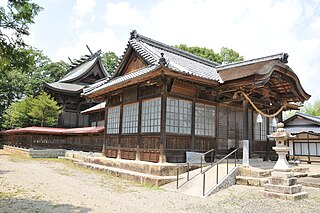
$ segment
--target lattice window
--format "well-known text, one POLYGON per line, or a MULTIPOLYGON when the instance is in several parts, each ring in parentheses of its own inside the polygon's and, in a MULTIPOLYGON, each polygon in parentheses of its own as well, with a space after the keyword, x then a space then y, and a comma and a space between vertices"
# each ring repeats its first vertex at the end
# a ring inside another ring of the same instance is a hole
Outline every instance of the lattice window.
POLYGON ((161 114, 161 99, 159 98, 155 99, 153 99, 145 101, 142 102, 142 104, 141 131, 142 133, 153 132, 160 132, 161 114))
POLYGON ((115 106, 117 107, 108 108, 108 112, 107 129, 107 133, 110 134, 117 134, 119 133, 120 115, 120 106, 115 106))
POLYGON ((171 133, 190 134, 191 134, 191 120, 192 106, 192 102, 190 101, 168 98, 167 101, 167 109, 166 120, 167 118, 166 125, 166 131, 171 133))
POLYGON ((123 108, 123 116, 122 129, 122 133, 137 133, 138 129, 138 103, 131 103, 133 104, 124 105, 123 108))
POLYGON ((202 104, 196 103, 195 112, 195 134, 198 135, 211 136, 215 136, 215 106, 213 106, 202 104))

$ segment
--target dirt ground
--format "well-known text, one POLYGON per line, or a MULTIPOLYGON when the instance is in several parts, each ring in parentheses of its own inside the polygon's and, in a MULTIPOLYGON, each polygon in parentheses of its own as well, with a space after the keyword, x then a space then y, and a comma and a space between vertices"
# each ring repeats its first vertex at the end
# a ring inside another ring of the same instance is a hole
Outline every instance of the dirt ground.
POLYGON ((119 178, 113 177, 94 171, 77 167, 68 161, 57 159, 50 160, 40 159, 31 159, 5 153, 1 149, 0 154, 0 212, 107 212, 179 212, 273 212, 320 212, 320 189, 308 188, 303 188, 310 193, 308 199, 295 202, 289 201, 268 199, 263 197, 261 193, 262 188, 242 186, 233 186, 227 189, 221 191, 207 198, 199 198, 173 192, 165 191, 157 187, 145 186, 139 185, 119 178))

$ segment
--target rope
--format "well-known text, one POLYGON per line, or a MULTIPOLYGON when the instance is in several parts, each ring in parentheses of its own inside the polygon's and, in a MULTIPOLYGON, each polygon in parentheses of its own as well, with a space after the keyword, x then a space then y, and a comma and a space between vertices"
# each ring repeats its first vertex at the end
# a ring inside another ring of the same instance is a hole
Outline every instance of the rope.
POLYGON ((234 98, 238 98, 237 97, 239 94, 246 99, 255 110, 260 114, 265 117, 272 118, 276 117, 282 110, 286 108, 286 102, 283 102, 283 104, 279 110, 275 113, 270 115, 263 112, 257 108, 257 107, 252 101, 249 97, 248 95, 241 91, 239 91, 234 94, 234 98))

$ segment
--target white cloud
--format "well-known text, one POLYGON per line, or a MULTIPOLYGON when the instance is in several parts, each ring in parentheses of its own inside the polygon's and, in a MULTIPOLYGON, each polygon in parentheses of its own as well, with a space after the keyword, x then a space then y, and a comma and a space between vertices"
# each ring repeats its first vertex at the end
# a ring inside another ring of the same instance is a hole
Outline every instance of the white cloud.
POLYGON ((94 0, 76 0, 76 2, 73 8, 75 14, 70 17, 70 26, 75 29, 81 27, 85 25, 85 23, 94 21, 95 19, 95 13, 96 1, 94 0))
POLYGON ((308 4, 303 1, 293 0, 274 1, 270 0, 261 1, 249 0, 239 1, 227 0, 223 1, 197 0, 161 0, 151 11, 150 17, 151 27, 148 31, 150 32, 150 36, 165 43, 174 45, 183 43, 191 46, 193 45, 206 47, 219 51, 222 46, 228 47, 237 51, 247 59, 283 52, 289 52, 289 65, 296 73, 300 79, 305 90, 316 98, 320 99, 320 90, 318 81, 316 77, 320 69, 320 64, 318 61, 320 57, 320 34, 320 4, 317 0, 308 4))
POLYGON ((106 6, 106 13, 105 18, 107 22, 111 25, 139 25, 145 25, 146 23, 145 19, 144 19, 142 14, 136 9, 132 7, 131 7, 130 3, 126 2, 121 2, 117 3, 107 3, 106 6))
POLYGON ((78 15, 82 16, 86 16, 92 14, 94 11, 94 9, 96 5, 96 1, 94 0, 77 0, 75 5, 73 9, 78 13, 78 15))
POLYGON ((86 47, 88 45, 92 52, 98 51, 100 49, 103 51, 113 51, 119 54, 123 49, 125 44, 121 43, 118 39, 114 31, 110 29, 106 28, 103 31, 99 32, 86 31, 82 33, 79 37, 74 40, 73 39, 73 43, 65 43, 65 45, 59 49, 57 54, 56 59, 68 61, 67 58, 70 57, 71 59, 76 58, 80 58, 81 55, 84 55, 90 53, 86 47))

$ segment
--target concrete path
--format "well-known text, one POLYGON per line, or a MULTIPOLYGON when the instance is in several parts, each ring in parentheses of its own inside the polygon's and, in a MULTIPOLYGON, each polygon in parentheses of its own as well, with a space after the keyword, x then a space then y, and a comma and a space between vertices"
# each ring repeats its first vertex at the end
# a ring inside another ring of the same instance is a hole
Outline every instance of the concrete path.
MULTIPOLYGON (((173 191, 175 191, 181 193, 198 197, 203 197, 203 188, 205 187, 205 193, 209 192, 212 188, 216 186, 217 182, 217 178, 218 178, 218 182, 222 180, 227 174, 227 170, 229 172, 235 168, 235 165, 234 160, 229 160, 228 165, 226 164, 228 163, 222 163, 218 165, 218 177, 217 176, 217 166, 215 166, 209 170, 205 173, 205 185, 206 186, 203 185, 204 181, 204 175, 202 174, 201 173, 201 169, 196 169, 189 172, 189 180, 191 181, 187 181, 187 173, 182 173, 184 174, 179 175, 179 189, 177 189, 177 182, 175 181, 162 186, 160 187, 166 190, 173 191)), ((204 171, 211 166, 207 166, 203 168, 203 172, 204 171)))

